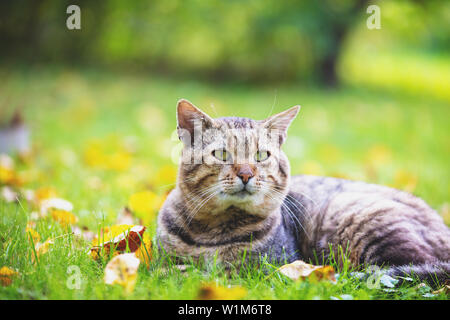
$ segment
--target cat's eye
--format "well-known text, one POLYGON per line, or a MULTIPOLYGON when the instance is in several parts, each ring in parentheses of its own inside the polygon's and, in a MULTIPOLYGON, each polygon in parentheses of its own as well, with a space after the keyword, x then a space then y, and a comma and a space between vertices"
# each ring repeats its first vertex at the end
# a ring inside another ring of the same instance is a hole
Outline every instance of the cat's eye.
POLYGON ((258 162, 264 161, 269 158, 270 154, 270 152, 266 151, 258 151, 255 155, 255 160, 258 162))
POLYGON ((212 152, 213 156, 219 160, 223 161, 227 161, 230 157, 229 153, 224 149, 217 149, 212 152))

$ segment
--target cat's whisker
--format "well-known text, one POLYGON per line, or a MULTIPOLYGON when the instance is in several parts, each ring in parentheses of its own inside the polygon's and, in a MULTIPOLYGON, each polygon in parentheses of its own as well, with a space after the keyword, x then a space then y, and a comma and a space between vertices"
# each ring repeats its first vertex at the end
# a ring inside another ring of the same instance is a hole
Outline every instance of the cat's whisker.
MULTIPOLYGON (((303 230, 308 238, 309 240, 310 238, 310 237, 305 228, 293 211, 289 207, 283 200, 287 201, 289 204, 297 209, 297 212, 304 214, 306 211, 300 210, 293 202, 286 198, 284 198, 284 194, 283 194, 277 190, 270 188, 269 191, 275 192, 278 196, 282 202, 281 201, 281 206, 285 207, 289 215, 295 218, 295 219, 303 230)), ((311 219, 311 217, 307 212, 307 214, 306 218, 311 219)))
POLYGON ((210 200, 218 194, 220 193, 220 190, 215 190, 201 202, 191 214, 190 217, 189 221, 187 223, 187 227, 189 226, 195 216, 204 205, 210 200))
MULTIPOLYGON (((310 237, 306 230, 300 221, 292 211, 286 204, 281 197, 281 196, 285 196, 281 193, 275 193, 279 198, 281 201, 281 206, 285 208, 288 211, 286 211, 291 218, 292 221, 294 219, 292 219, 293 217, 304 231, 309 240, 310 238, 310 237)), ((277 191, 272 189, 273 188, 266 187, 269 192, 272 191, 277 191)), ((298 209, 298 207, 294 204, 291 202, 289 202, 290 204, 298 209)), ((272 194, 271 196, 270 194, 269 197, 273 198, 272 194)), ((296 231, 298 232, 299 231, 296 227, 296 231)), ((294 222, 294 226, 295 226, 295 222, 293 221, 294 222)))
POLYGON ((270 191, 272 191, 278 194, 283 197, 286 197, 285 200, 298 209, 300 209, 300 208, 292 202, 294 201, 299 204, 302 208, 302 210, 299 210, 302 214, 307 216, 308 219, 311 219, 311 216, 309 212, 306 208, 301 202, 290 195, 289 194, 285 194, 274 188, 273 189, 274 184, 271 185, 270 181, 269 183, 268 181, 269 188, 270 186, 270 191))
MULTIPOLYGON (((185 203, 189 210, 188 216, 187 219, 181 218, 184 216, 180 215, 178 216, 180 221, 182 224, 182 228, 184 228, 188 226, 188 224, 186 224, 187 220, 188 219, 192 220, 191 215, 193 215, 194 210, 197 208, 198 204, 193 205, 197 200, 200 204, 203 200, 205 196, 206 197, 210 194, 216 192, 217 189, 220 189, 221 185, 220 182, 216 183, 211 186, 206 187, 196 192, 190 192, 191 199, 187 199, 185 203)), ((180 230, 178 231, 181 231, 181 227, 180 230)))

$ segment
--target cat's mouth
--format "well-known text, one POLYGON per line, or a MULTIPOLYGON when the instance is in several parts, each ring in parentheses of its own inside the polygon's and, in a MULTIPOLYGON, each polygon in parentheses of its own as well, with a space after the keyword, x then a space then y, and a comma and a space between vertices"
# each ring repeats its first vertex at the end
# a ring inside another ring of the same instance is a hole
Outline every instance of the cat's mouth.
POLYGON ((231 196, 242 199, 245 198, 249 197, 253 195, 253 192, 251 192, 245 188, 241 190, 230 194, 231 196))

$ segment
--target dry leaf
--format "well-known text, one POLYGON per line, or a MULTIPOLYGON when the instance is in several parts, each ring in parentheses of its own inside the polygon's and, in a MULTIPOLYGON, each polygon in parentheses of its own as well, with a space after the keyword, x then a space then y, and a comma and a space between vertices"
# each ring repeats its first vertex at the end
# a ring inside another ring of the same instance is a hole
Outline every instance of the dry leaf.
POLYGON ((290 264, 284 265, 277 270, 278 271, 291 279, 295 281, 296 280, 310 278, 314 278, 318 280, 329 280, 334 282, 336 281, 334 268, 331 266, 316 266, 308 264, 301 260, 297 260, 290 264))
POLYGON ((97 259, 102 250, 108 255, 110 251, 111 245, 115 251, 120 253, 125 251, 128 248, 131 252, 135 252, 139 248, 141 244, 141 240, 146 229, 147 228, 143 226, 123 225, 116 225, 111 227, 107 227, 103 229, 100 235, 100 241, 97 237, 93 241, 93 246, 91 249, 91 254, 95 260, 97 259))
POLYGON ((46 216, 52 209, 58 210, 62 210, 67 212, 71 212, 73 210, 73 206, 72 203, 64 199, 58 198, 47 198, 49 199, 45 199, 40 202, 40 209, 42 216, 46 216))
POLYGON ((144 233, 142 237, 143 242, 140 246, 135 252, 140 261, 143 262, 149 269, 149 265, 152 258, 152 243, 151 238, 149 233, 144 233))
MULTIPOLYGON (((35 244, 35 252, 38 258, 39 257, 46 253, 50 250, 51 246, 54 245, 54 239, 49 239, 42 243, 39 242, 35 244)), ((32 259, 33 262, 37 261, 36 260, 36 258, 33 254, 32 259)))
POLYGON ((39 233, 32 228, 30 223, 28 223, 26 228, 25 231, 26 233, 31 235, 33 243, 36 243, 40 241, 40 237, 39 233))
POLYGON ((432 294, 441 294, 443 293, 447 295, 450 295, 450 285, 445 285, 445 286, 438 290, 432 292, 432 294))
POLYGON ((204 300, 236 300, 244 298, 247 294, 247 290, 244 288, 239 286, 227 287, 219 286, 213 283, 208 284, 203 284, 199 290, 197 299, 204 300))
POLYGON ((75 224, 78 220, 76 216, 69 212, 64 210, 57 209, 54 209, 50 210, 52 218, 59 223, 64 226, 71 225, 75 224))
POLYGON ((0 267, 0 281, 3 287, 4 286, 8 286, 12 284, 13 278, 19 275, 19 273, 5 266, 4 265, 1 269, 0 267))
POLYGON ((111 285, 118 284, 125 288, 126 292, 129 293, 133 291, 134 289, 137 277, 137 272, 140 262, 140 260, 136 257, 134 253, 128 253, 126 254, 122 254, 115 257, 106 265, 104 277, 104 282, 111 285))
POLYGON ((56 191, 53 188, 49 187, 41 187, 34 191, 34 199, 38 204, 42 201, 46 199, 55 198, 57 194, 56 195, 56 191))

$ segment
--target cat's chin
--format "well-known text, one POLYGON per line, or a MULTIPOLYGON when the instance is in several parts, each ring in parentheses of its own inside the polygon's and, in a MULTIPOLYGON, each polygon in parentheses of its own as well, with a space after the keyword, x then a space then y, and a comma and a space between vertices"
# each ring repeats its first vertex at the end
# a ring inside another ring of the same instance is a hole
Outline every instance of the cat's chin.
POLYGON ((247 190, 242 190, 237 192, 231 193, 224 193, 221 195, 221 199, 224 205, 235 205, 239 207, 243 207, 247 208, 253 206, 258 205, 264 200, 262 194, 257 192, 250 192, 247 190))

